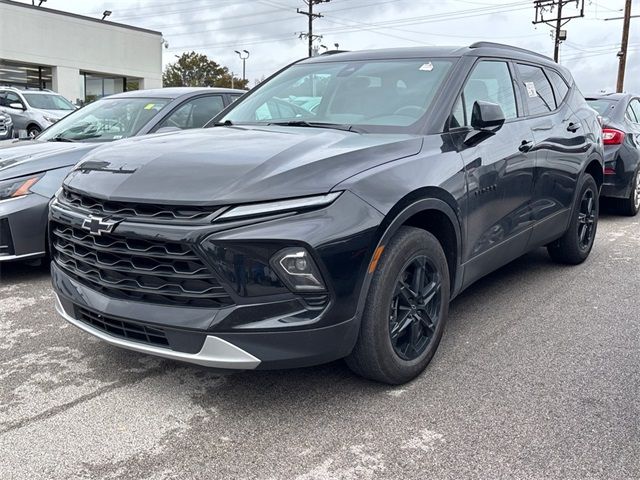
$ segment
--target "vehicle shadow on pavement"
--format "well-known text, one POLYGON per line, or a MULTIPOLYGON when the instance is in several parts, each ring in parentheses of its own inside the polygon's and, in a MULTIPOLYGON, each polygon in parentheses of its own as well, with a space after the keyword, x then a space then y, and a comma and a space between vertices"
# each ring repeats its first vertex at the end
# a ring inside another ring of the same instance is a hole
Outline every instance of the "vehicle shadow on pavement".
POLYGON ((44 261, 35 261, 34 264, 23 262, 14 262, 0 263, 0 284, 7 284, 21 282, 27 282, 45 279, 50 275, 50 266, 48 262, 44 261))

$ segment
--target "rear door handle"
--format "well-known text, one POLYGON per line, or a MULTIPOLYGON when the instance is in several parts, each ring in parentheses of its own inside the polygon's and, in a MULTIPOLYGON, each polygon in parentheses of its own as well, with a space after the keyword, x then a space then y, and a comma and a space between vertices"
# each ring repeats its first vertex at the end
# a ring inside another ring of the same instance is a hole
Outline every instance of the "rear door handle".
POLYGON ((518 148, 520 152, 521 152, 525 153, 530 151, 532 148, 534 144, 533 141, 529 141, 523 140, 518 148))
POLYGON ((567 126, 567 131, 574 133, 578 131, 582 126, 581 127, 581 123, 577 122, 576 123, 572 122, 567 126))

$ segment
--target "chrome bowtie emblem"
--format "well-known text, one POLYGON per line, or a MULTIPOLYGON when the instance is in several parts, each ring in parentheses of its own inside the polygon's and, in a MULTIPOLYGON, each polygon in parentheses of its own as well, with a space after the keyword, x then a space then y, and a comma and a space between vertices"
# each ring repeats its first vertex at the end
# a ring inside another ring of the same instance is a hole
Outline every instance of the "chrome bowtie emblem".
POLYGON ((91 216, 83 220, 82 227, 83 229, 88 230, 91 235, 95 235, 99 236, 104 233, 110 233, 118 222, 116 221, 105 220, 105 219, 98 217, 91 216))

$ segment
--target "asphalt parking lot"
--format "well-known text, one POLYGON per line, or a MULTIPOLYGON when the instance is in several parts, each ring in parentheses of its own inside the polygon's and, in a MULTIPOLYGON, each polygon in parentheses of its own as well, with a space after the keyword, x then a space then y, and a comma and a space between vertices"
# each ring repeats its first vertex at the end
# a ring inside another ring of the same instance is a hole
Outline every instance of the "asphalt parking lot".
POLYGON ((1 267, 0 292, 0 479, 140 478, 283 479, 422 479, 499 478, 640 479, 640 220, 606 214, 601 219, 595 248, 587 263, 574 268, 554 265, 543 250, 535 251, 477 283, 452 304, 450 320, 441 346, 428 370, 413 383, 395 389, 356 378, 341 362, 314 368, 288 371, 239 373, 228 375, 120 350, 94 340, 55 316, 47 269, 15 264, 1 267))

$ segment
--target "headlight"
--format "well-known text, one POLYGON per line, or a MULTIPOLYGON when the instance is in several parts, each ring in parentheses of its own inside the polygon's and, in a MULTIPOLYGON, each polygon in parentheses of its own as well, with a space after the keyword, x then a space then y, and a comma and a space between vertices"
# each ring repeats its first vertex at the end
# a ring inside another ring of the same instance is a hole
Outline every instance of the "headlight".
POLYGON ((43 118, 48 122, 52 123, 52 124, 57 122, 59 119, 57 118, 45 115, 43 115, 43 118))
POLYGON ((29 176, 0 181, 0 200, 20 197, 31 193, 30 188, 42 178, 43 174, 38 174, 29 176))
POLYGON ((262 215, 292 211, 323 207, 329 205, 339 197, 342 192, 334 192, 324 195, 307 197, 246 205, 234 207, 220 215, 216 220, 225 220, 262 215))

